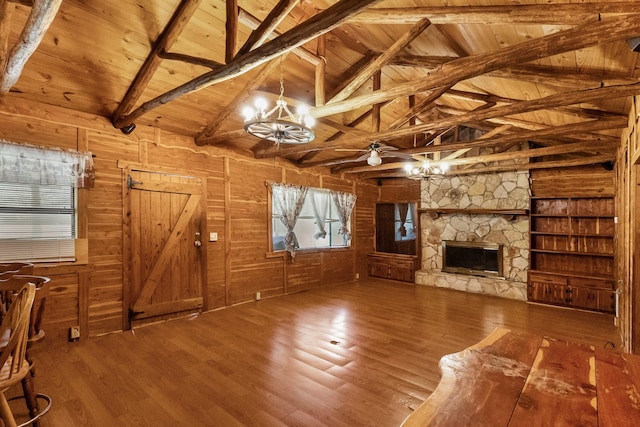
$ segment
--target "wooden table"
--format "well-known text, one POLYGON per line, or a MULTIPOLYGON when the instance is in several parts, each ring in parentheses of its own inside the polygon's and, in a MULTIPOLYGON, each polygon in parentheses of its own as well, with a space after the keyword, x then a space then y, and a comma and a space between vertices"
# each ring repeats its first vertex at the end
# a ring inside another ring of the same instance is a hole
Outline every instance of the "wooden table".
POLYGON ((499 328, 477 344, 458 353, 445 356, 440 361, 442 379, 433 394, 404 421, 402 427, 423 426, 611 426, 640 426, 640 357, 604 349, 521 333, 499 328))

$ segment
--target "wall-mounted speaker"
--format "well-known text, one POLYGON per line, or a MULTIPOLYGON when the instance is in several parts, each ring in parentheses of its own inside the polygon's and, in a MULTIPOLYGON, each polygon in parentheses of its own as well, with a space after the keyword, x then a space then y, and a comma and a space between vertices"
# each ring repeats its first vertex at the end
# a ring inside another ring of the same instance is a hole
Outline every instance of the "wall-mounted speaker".
POLYGON ((640 37, 633 37, 635 38, 627 39, 626 41, 630 48, 635 52, 640 52, 640 37))

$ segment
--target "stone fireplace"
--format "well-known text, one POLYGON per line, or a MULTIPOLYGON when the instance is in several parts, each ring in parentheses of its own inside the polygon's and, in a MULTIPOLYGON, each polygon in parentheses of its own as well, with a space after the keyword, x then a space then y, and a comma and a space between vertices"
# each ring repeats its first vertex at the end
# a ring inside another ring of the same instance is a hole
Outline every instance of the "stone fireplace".
POLYGON ((508 215, 501 213, 511 210, 523 212, 529 209, 529 173, 525 171, 445 177, 435 177, 422 182, 420 223, 422 246, 422 258, 421 269, 416 272, 416 284, 449 288, 469 292, 488 294, 518 300, 526 300, 527 271, 529 266, 529 218, 523 214, 508 215), (453 273, 443 272, 443 241, 464 242, 481 242, 494 245, 502 245, 502 275, 483 275, 460 272, 453 273))

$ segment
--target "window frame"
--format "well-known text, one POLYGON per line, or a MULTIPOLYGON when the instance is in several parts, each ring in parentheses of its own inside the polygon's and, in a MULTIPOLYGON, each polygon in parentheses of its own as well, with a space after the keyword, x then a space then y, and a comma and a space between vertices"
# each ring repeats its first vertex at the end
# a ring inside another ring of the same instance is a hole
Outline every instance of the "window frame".
MULTIPOLYGON (((267 236, 268 244, 268 248, 267 257, 277 257, 286 256, 288 251, 284 249, 274 249, 274 233, 273 224, 276 218, 273 213, 273 191, 271 186, 267 184, 267 212, 268 232, 267 236)), ((348 251, 353 249, 353 242, 355 234, 353 230, 353 223, 356 210, 356 206, 355 205, 349 219, 349 229, 351 236, 346 245, 338 246, 310 247, 305 248, 303 247, 296 249, 296 253, 302 252, 307 254, 316 252, 331 251, 348 251)), ((328 191, 335 191, 328 188, 316 187, 308 187, 308 193, 313 190, 328 191)), ((331 218, 327 218, 327 223, 331 218)), ((334 205, 333 199, 331 202, 334 205)))

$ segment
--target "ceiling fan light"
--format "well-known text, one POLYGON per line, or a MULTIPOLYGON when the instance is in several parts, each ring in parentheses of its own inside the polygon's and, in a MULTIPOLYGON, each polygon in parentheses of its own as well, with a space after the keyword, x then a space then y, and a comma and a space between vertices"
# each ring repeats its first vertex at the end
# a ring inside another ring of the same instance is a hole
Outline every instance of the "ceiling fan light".
POLYGON ((378 152, 374 150, 367 159, 367 163, 371 166, 377 166, 381 164, 382 160, 378 152))

